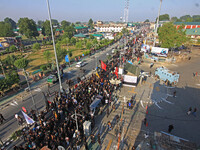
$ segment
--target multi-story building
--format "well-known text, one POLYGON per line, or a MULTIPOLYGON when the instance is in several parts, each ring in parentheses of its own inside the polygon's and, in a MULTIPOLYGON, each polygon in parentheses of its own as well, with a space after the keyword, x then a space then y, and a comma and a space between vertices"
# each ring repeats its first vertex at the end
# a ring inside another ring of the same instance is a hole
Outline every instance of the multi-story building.
POLYGON ((121 32, 123 28, 126 28, 127 26, 127 24, 121 23, 118 24, 114 23, 111 23, 107 24, 96 24, 94 28, 98 31, 96 32, 104 32, 108 33, 117 32, 121 32))

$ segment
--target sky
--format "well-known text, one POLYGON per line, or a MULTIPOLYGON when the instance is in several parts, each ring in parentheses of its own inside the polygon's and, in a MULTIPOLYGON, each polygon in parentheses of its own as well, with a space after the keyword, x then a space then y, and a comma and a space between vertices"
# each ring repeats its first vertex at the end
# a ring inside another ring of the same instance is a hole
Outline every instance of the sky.
MULTIPOLYGON (((56 19, 59 21, 66 20, 71 22, 75 22, 79 21, 84 22, 88 22, 91 17, 95 21, 99 20, 104 21, 120 21, 120 17, 123 17, 124 15, 125 0, 49 0, 51 12, 52 19, 56 19)), ((1 0, 0 9, 0 21, 2 21, 7 17, 11 18, 17 22, 20 18, 27 17, 32 19, 37 22, 39 20, 48 20, 48 13, 46 0, 1 0)), ((151 21, 155 21, 155 19, 158 15, 159 3, 160 5, 160 0, 129 0, 129 9, 128 22, 134 22, 143 21, 147 19, 151 21)), ((179 17, 185 15, 200 15, 200 0, 162 0, 161 14, 168 14, 172 17, 179 17)))

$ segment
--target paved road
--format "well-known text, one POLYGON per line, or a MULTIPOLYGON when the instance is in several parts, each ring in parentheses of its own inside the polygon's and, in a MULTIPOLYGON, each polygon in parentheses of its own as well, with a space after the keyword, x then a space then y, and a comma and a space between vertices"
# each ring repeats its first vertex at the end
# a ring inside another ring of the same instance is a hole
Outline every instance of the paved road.
MULTIPOLYGON (((22 100, 16 102, 18 102, 18 106, 14 106, 10 105, 6 108, 1 111, 1 112, 6 119, 7 121, 3 124, 0 127, 0 136, 3 141, 5 141, 9 136, 11 134, 17 129, 19 128, 19 127, 15 118, 14 119, 14 114, 17 113, 21 115, 21 113, 20 111, 22 107, 24 107, 28 110, 34 109, 34 107, 30 96, 22 100)), ((86 75, 87 74, 93 70, 96 66, 96 61, 97 61, 99 65, 99 60, 105 60, 107 56, 107 53, 111 54, 111 52, 112 48, 116 46, 119 43, 115 43, 115 44, 108 48, 102 52, 96 54, 92 56, 90 57, 92 58, 87 59, 87 64, 83 67, 86 71, 86 75), (96 58, 93 57, 96 56, 96 58)), ((37 90, 37 87, 33 87, 33 92, 34 98, 36 102, 36 107, 40 110, 44 109, 45 105, 43 93, 34 91, 35 90, 37 90)), ((79 68, 75 68, 65 73, 69 79, 75 79, 78 77, 84 76, 82 72, 80 72, 79 68)), ((52 92, 56 90, 58 91, 59 89, 59 83, 52 85, 50 89, 50 92, 52 92)), ((64 80, 63 78, 62 83, 63 88, 67 88, 67 86, 65 83, 65 78, 64 80)), ((47 86, 42 87, 42 91, 46 92, 47 90, 47 86)), ((119 44, 122 45, 122 43, 119 44)))

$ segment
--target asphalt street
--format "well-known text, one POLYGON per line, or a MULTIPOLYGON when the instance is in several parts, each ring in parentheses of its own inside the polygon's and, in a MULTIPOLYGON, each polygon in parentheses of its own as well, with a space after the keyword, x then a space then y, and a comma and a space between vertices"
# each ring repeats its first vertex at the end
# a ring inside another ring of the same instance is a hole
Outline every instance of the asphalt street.
MULTIPOLYGON (((1 112, 6 119, 6 122, 0 126, 0 136, 2 141, 6 141, 9 136, 15 131, 19 128, 16 118, 14 118, 14 116, 16 113, 22 116, 21 112, 21 108, 24 107, 29 111, 32 109, 36 109, 34 108, 32 100, 30 96, 26 97, 28 98, 23 99, 23 101, 19 100, 17 101, 18 105, 16 106, 10 105, 1 111, 1 112)), ((85 75, 91 72, 95 67, 96 69, 96 64, 100 65, 99 62, 99 60, 105 60, 107 56, 107 55, 112 53, 112 48, 113 48, 118 45, 118 42, 113 45, 109 47, 105 50, 98 53, 97 53, 86 60, 86 65, 83 67, 86 71, 85 75)), ((43 110, 45 107, 44 97, 41 91, 38 90, 39 85, 36 86, 38 87, 33 87, 33 93, 36 105, 39 111, 43 110)), ((71 71, 64 71, 68 79, 75 79, 78 77, 82 77, 83 75, 79 68, 75 68, 75 67, 71 69, 69 70, 71 71)), ((53 85, 51 85, 50 92, 59 91, 59 84, 57 83, 53 85)), ((66 83, 65 82, 66 78, 65 78, 63 79, 62 80, 62 85, 65 90, 67 87, 66 83)), ((42 89, 43 92, 47 92, 47 86, 43 86, 42 89)), ((119 44, 122 45, 122 43, 119 44)))

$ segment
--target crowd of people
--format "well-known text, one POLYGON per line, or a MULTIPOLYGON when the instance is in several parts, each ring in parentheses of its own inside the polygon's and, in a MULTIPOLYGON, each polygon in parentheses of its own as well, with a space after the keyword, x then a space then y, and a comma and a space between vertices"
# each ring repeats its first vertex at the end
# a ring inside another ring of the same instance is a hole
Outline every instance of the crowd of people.
MULTIPOLYGON (((21 146, 15 146, 14 149, 16 150, 21 149, 19 150, 36 149, 40 149, 46 145, 49 149, 56 150, 60 146, 71 149, 80 149, 81 144, 84 144, 86 149, 88 149, 88 147, 84 133, 83 124, 86 120, 91 122, 91 128, 95 127, 95 114, 91 111, 90 106, 97 96, 100 95, 102 96, 101 105, 103 106, 112 102, 112 94, 116 89, 120 88, 120 85, 111 84, 110 81, 113 78, 117 78, 116 74, 114 74, 115 67, 119 66, 119 59, 112 59, 112 61, 106 63, 107 66, 106 71, 100 68, 98 69, 98 73, 91 76, 81 81, 75 86, 71 84, 73 83, 68 81, 66 82, 70 88, 68 93, 64 92, 61 93, 55 92, 55 96, 53 100, 50 104, 46 103, 47 114, 51 117, 47 117, 46 113, 42 112, 36 118, 35 111, 31 112, 32 116, 36 121, 32 128, 27 131, 23 130, 23 137, 26 143, 25 145, 21 146), (76 110, 77 116, 77 124, 74 115, 76 110)), ((116 54, 116 58, 119 58, 119 54, 116 54)), ((100 110, 100 114, 102 114, 102 107, 100 110)), ((98 142, 100 143, 100 139, 98 142)))

